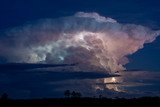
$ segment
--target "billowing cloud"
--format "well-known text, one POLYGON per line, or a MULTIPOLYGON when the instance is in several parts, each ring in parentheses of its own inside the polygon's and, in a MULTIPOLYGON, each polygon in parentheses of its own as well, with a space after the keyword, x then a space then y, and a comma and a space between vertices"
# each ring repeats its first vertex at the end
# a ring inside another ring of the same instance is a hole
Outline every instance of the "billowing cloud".
POLYGON ((38 22, 28 24, 7 30, 5 32, 1 32, 0 43, 0 57, 5 58, 7 62, 14 62, 43 63, 78 63, 77 69, 84 70, 103 70, 110 71, 122 70, 126 69, 122 66, 129 62, 127 56, 134 53, 143 47, 144 43, 149 43, 153 41, 159 35, 160 31, 154 31, 150 29, 140 25, 130 24, 120 24, 114 19, 101 16, 97 13, 89 13, 79 12, 72 16, 63 17, 56 19, 47 19, 36 21, 38 22))

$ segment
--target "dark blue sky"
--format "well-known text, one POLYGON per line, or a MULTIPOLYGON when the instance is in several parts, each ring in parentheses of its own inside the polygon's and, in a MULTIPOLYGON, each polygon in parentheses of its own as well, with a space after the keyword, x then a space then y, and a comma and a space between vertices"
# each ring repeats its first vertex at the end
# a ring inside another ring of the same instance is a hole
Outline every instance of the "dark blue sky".
POLYGON ((94 0, 95 1, 89 0, 85 1, 79 0, 40 0, 42 1, 36 0, 1 0, 0 3, 1 20, 0 21, 0 28, 4 28, 21 24, 28 21, 32 21, 43 18, 52 18, 64 16, 72 15, 78 11, 91 12, 96 12, 102 15, 103 16, 109 16, 116 19, 121 22, 139 23, 151 25, 149 26, 156 26, 159 21, 160 16, 159 15, 160 12, 159 5, 160 4, 158 0, 100 0, 102 1, 94 0))
MULTIPOLYGON (((123 23, 131 23, 144 25, 153 29, 160 29, 160 10, 159 6, 160 4, 159 0, 100 0, 102 1, 96 0, 87 0, 85 1, 79 0, 29 0, 1 0, 0 3, 0 30, 10 28, 21 25, 25 23, 34 21, 39 19, 50 18, 57 18, 59 17, 72 15, 77 12, 79 11, 88 12, 96 12, 103 16, 107 16, 117 20, 118 22, 123 23)), ((131 63, 127 64, 127 68, 132 69, 158 70, 159 70, 160 59, 159 55, 160 51, 160 39, 159 37, 156 41, 150 44, 145 45, 145 47, 141 50, 130 57, 131 63)))

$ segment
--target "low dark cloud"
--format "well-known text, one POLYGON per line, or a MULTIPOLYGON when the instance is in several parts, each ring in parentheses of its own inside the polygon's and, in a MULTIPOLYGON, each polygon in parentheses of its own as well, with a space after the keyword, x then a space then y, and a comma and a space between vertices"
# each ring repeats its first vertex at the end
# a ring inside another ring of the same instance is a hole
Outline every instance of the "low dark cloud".
POLYGON ((95 72, 84 72, 63 71, 59 71, 49 70, 46 68, 41 68, 43 69, 37 68, 39 69, 22 70, 18 71, 14 70, 11 69, 6 71, 0 72, 0 94, 4 93, 5 92, 9 94, 9 97, 14 98, 42 98, 63 97, 63 94, 66 89, 73 91, 73 90, 81 92, 83 96, 88 96, 93 97, 94 95, 98 97, 99 94, 103 94, 103 96, 112 97, 126 97, 128 98, 133 97, 137 97, 149 95, 154 96, 159 96, 159 92, 160 86, 158 85, 160 80, 159 79, 159 73, 157 72, 138 71, 130 72, 127 71, 120 74, 122 76, 116 75, 109 75, 105 73, 95 72), (116 82, 112 81, 114 76, 116 82))

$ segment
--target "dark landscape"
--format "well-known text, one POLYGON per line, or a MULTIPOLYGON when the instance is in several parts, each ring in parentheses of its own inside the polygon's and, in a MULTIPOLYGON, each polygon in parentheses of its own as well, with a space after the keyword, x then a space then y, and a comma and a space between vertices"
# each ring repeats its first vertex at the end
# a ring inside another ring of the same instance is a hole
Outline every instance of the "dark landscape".
POLYGON ((0 101, 0 106, 3 107, 12 107, 10 106, 19 107, 52 107, 57 107, 61 106, 66 107, 74 107, 91 106, 97 106, 95 107, 104 106, 136 106, 153 107, 159 107, 160 105, 160 98, 158 97, 144 97, 140 98, 129 99, 119 98, 114 99, 102 98, 64 98, 46 99, 38 99, 22 100, 14 100, 10 99, 6 100, 2 99, 0 101))

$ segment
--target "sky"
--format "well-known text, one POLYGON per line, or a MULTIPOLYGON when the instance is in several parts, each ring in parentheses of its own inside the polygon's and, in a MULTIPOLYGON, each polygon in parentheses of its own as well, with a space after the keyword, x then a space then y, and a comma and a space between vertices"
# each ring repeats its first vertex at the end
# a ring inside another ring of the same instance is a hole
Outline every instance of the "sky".
POLYGON ((6 69, 2 65, 0 71, 1 93, 6 92, 13 98, 31 98, 54 97, 62 97, 65 89, 81 91, 84 87, 88 87, 88 90, 82 91, 83 96, 91 96, 101 94, 111 97, 115 97, 115 94, 121 97, 151 95, 160 95, 159 89, 160 89, 159 83, 160 69, 159 67, 160 63, 160 39, 159 35, 160 31, 160 10, 159 6, 160 4, 159 0, 93 0, 88 0, 84 1, 80 0, 33 0, 1 0, 0 5, 0 64, 11 63, 31 63, 54 64, 75 64, 75 67, 68 67, 64 66, 51 68, 46 68, 22 69, 17 69, 24 66, 20 64, 13 69, 6 69), (127 72, 122 72, 120 77, 116 77, 116 84, 113 78, 109 73, 113 73, 118 70, 121 71, 125 70, 127 72), (137 78, 137 75, 141 77, 141 79, 137 78), (147 90, 144 92, 141 90, 147 90), (137 91, 140 93, 137 95, 137 91))

